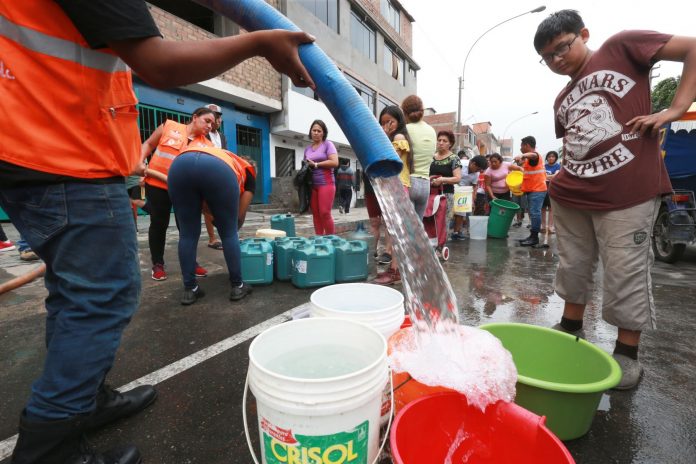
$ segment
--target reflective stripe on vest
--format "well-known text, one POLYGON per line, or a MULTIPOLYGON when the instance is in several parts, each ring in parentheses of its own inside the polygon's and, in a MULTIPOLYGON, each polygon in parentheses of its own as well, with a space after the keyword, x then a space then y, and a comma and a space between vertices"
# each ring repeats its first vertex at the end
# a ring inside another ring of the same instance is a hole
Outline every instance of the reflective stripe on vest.
POLYGON ((133 91, 130 70, 111 49, 92 50, 84 38, 58 4, 53 0, 0 1, 0 128, 0 160, 22 167, 48 173, 78 178, 94 179, 130 175, 138 162, 141 142, 137 124, 136 98, 133 91))
POLYGON ((128 70, 128 66, 117 56, 84 47, 79 44, 45 34, 13 23, 4 16, 0 15, 0 35, 4 36, 35 52, 76 63, 83 66, 110 73, 117 72, 124 72, 128 70))
POLYGON ((522 173, 525 175, 531 175, 544 173, 546 172, 545 169, 541 169, 543 170, 525 171, 522 173))
MULTIPOLYGON (((160 138, 156 149, 147 168, 161 173, 167 175, 172 162, 179 154, 187 150, 187 148, 194 149, 204 147, 212 146, 212 142, 207 139, 204 135, 200 135, 188 142, 187 129, 187 125, 171 120, 166 120, 162 127, 162 134, 160 138)), ((167 183, 153 177, 146 177, 145 182, 150 185, 156 187, 167 190, 167 183)))

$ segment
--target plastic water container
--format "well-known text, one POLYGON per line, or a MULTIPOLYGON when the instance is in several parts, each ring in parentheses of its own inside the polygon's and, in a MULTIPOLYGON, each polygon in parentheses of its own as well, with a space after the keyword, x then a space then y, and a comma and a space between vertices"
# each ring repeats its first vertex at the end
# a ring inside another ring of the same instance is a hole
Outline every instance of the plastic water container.
POLYGON ((488 222, 488 216, 472 216, 474 215, 468 217, 470 222, 469 231, 470 239, 475 240, 485 240, 487 236, 488 222))
POLYGON ((490 213, 487 228, 487 236, 495 238, 507 238, 509 229, 515 215, 520 208, 520 206, 512 202, 499 199, 494 199, 491 203, 490 213))
POLYGON ((298 244, 292 254, 292 267, 291 280, 294 285, 300 288, 307 288, 335 284, 335 255, 333 246, 327 240, 326 243, 312 244, 298 244))
POLYGON ((286 232, 286 237, 292 237, 296 236, 295 230, 295 226, 294 217, 289 213, 287 214, 277 214, 271 216, 271 228, 275 230, 282 230, 286 232))
POLYGON ((379 285, 364 283, 349 283, 328 286, 313 292, 310 298, 310 316, 315 317, 336 317, 354 320, 370 325, 388 338, 397 331, 405 320, 404 297, 400 292, 392 288, 379 285))
POLYGON ((366 241, 357 240, 347 241, 340 239, 333 241, 336 262, 335 275, 336 282, 348 282, 368 279, 368 246, 366 241))
MULTIPOLYGON (((248 385, 256 399, 258 425, 262 455, 261 461, 266 464, 311 462, 332 463, 373 463, 378 456, 382 395, 389 378, 385 339, 375 329, 355 321, 329 318, 310 318, 283 323, 266 330, 256 337, 249 348, 248 385)), ((246 413, 246 403, 241 408, 246 413)))
POLYGON ((308 243, 307 239, 300 237, 281 237, 275 239, 275 251, 274 255, 275 267, 275 276, 277 280, 283 281, 287 281, 291 279, 293 266, 292 265, 292 254, 294 249, 300 244, 304 244, 308 243))
POLYGON ((544 424, 544 419, 513 403, 500 401, 482 411, 477 407, 469 405, 465 396, 455 391, 426 396, 408 404, 396 417, 391 427, 390 438, 392 457, 395 464, 489 463, 546 464, 571 464, 575 462, 563 444, 544 424))
POLYGON ((251 284, 270 284, 273 280, 273 253, 271 243, 265 240, 247 239, 240 242, 241 256, 241 265, 242 277, 245 282, 251 284))
POLYGON ((455 215, 464 216, 472 211, 473 197, 473 190, 472 186, 465 186, 455 185, 454 187, 453 204, 454 202, 453 211, 455 215))
POLYGON ((582 436, 589 431, 603 392, 618 385, 622 375, 620 366, 608 353, 583 339, 549 328, 517 323, 491 323, 479 327, 497 337, 511 354, 518 372, 515 403, 539 415, 546 416, 548 427, 560 440, 571 440, 582 436))
POLYGON ((523 182, 523 173, 520 171, 511 171, 506 177, 506 183, 510 190, 513 195, 518 196, 522 196, 523 192, 521 187, 523 182))

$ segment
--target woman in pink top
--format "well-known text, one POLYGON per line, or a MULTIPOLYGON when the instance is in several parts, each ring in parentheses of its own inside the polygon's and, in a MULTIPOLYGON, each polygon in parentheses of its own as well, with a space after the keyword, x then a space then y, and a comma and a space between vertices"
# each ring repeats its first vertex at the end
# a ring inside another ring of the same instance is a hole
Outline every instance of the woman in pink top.
POLYGON ((485 170, 484 175, 486 192, 490 201, 494 199, 499 199, 511 201, 511 194, 506 182, 506 178, 510 171, 515 170, 516 166, 512 166, 511 163, 503 162, 501 155, 495 153, 490 156, 490 167, 485 170))
POLYGON ((335 232, 333 218, 331 212, 336 190, 333 171, 339 164, 337 151, 332 142, 326 140, 328 131, 324 121, 316 120, 311 123, 309 136, 313 143, 304 150, 304 159, 313 170, 313 178, 312 193, 310 203, 316 235, 329 235, 335 232))

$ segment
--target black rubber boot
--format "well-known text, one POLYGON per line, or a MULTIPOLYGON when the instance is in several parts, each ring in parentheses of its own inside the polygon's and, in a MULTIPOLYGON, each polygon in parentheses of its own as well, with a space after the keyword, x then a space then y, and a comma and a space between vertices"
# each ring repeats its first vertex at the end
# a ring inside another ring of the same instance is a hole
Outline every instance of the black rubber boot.
POLYGON ((93 451, 84 438, 83 433, 85 422, 84 417, 80 416, 73 418, 54 421, 36 421, 27 419, 22 413, 19 426, 19 436, 11 460, 11 464, 141 464, 140 452, 133 445, 111 450, 103 454, 93 451))
POLYGON ((90 415, 85 418, 85 428, 89 430, 96 429, 115 421, 135 414, 143 410, 153 403, 157 397, 157 393, 155 389, 152 385, 142 385, 124 393, 119 392, 107 384, 103 384, 98 391, 96 403, 97 403, 96 410, 90 415))
POLYGON ((539 244, 538 233, 539 232, 531 232, 529 237, 525 239, 520 241, 520 246, 534 246, 539 244))

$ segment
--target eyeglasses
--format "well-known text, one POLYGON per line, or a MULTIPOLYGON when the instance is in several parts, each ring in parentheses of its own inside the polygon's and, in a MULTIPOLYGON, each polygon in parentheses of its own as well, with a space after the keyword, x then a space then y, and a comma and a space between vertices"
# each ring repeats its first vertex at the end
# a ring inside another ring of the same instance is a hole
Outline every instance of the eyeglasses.
POLYGON ((577 33, 574 38, 570 42, 564 43, 559 45, 554 52, 550 53, 542 54, 539 63, 542 65, 547 65, 553 62, 556 57, 560 58, 564 56, 569 52, 572 45, 578 37, 577 33))

